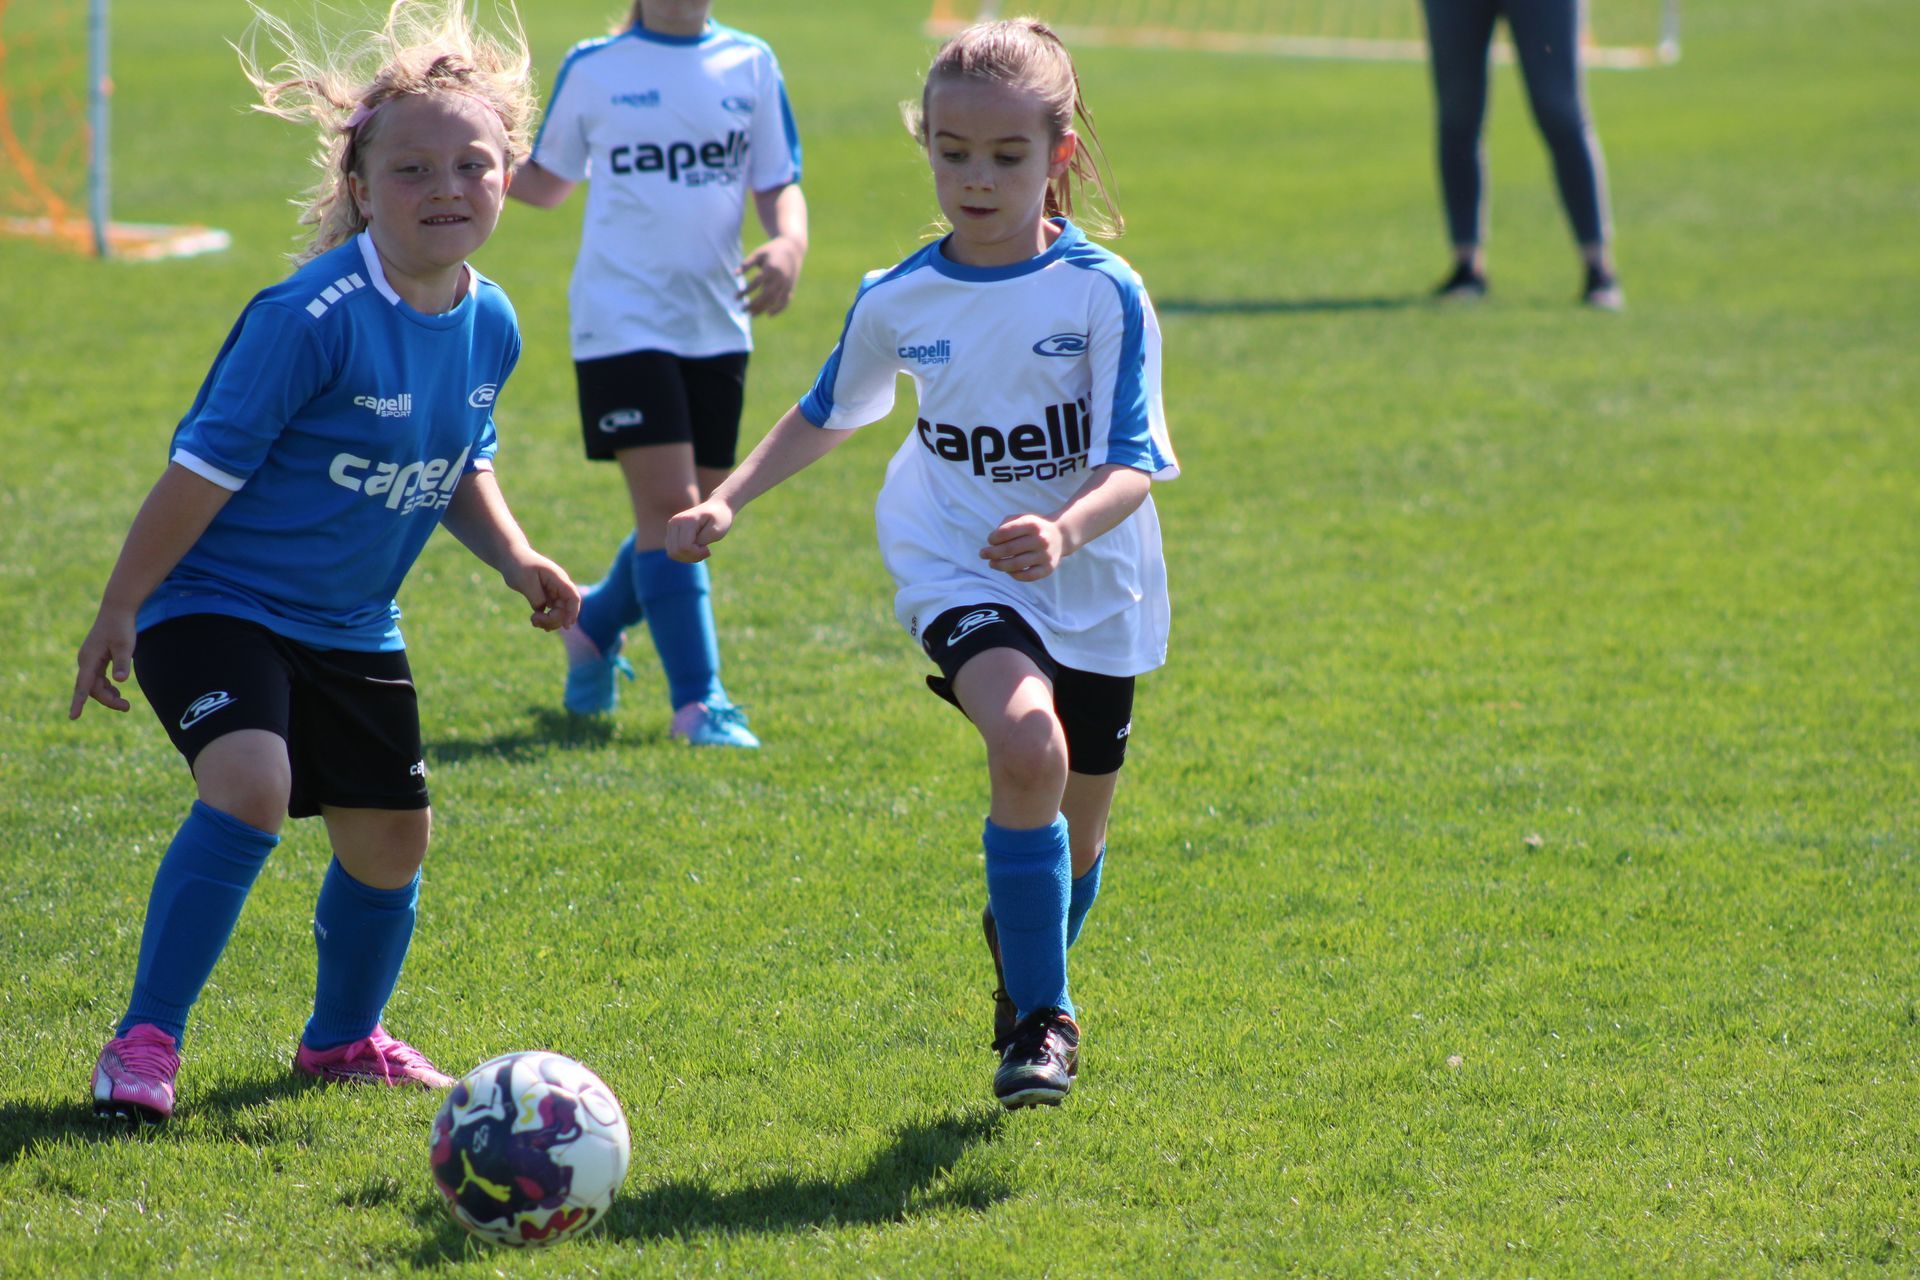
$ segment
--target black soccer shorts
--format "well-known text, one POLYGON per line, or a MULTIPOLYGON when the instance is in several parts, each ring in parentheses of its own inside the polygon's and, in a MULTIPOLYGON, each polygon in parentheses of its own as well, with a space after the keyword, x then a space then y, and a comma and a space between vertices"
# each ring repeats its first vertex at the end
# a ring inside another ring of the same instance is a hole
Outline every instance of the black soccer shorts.
POLYGON ((195 614, 168 620, 138 633, 134 664, 142 691, 190 768, 207 744, 238 729, 262 729, 286 741, 292 770, 289 816, 317 816, 321 805, 413 811, 429 805, 415 689, 405 651, 369 652, 315 648, 283 637, 253 622, 218 614, 195 614))
POLYGON ((731 468, 735 462, 749 356, 745 351, 701 358, 687 358, 660 351, 641 351, 575 362, 584 446, 589 460, 612 460, 620 450, 647 445, 691 443, 696 466, 717 469, 731 468))
POLYGON ((1052 684, 1055 710, 1066 737, 1070 771, 1086 775, 1108 775, 1122 768, 1130 736, 1135 678, 1110 676, 1064 666, 1050 656, 1039 636, 1016 610, 994 602, 948 609, 920 629, 921 646, 941 670, 941 677, 927 676, 929 689, 959 708, 951 683, 963 665, 978 653, 995 648, 1012 648, 1028 656, 1052 684))

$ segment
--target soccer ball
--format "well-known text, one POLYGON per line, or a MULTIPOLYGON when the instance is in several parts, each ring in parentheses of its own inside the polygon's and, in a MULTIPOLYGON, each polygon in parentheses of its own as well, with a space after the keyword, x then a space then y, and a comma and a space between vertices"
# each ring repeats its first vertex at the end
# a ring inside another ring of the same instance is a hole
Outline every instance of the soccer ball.
POLYGON ((496 1057, 475 1068, 453 1087, 434 1123, 430 1153, 434 1180, 456 1220, 469 1232, 489 1242, 520 1247, 544 1245, 583 1232, 607 1210, 626 1173, 630 1154, 629 1128, 614 1094, 593 1072, 569 1058, 552 1052, 526 1051, 496 1057))

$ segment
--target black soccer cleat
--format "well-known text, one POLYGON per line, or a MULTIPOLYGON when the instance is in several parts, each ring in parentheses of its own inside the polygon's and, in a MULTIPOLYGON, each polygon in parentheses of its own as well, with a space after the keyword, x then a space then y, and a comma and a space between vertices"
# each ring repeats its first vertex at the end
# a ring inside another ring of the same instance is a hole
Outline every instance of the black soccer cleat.
POLYGON ((1434 290, 1433 297, 1439 302, 1467 302, 1478 301, 1487 295, 1489 288, 1487 276, 1469 262, 1459 261, 1449 276, 1434 290))
POLYGON ((995 970, 996 986, 993 992, 994 1008, 994 1045, 996 1049, 1012 1034, 1017 1020, 1017 1009, 1006 989, 1001 952, 997 935, 997 927, 990 902, 982 911, 982 927, 995 970))
POLYGON ((1582 303, 1590 308, 1611 312, 1621 312, 1625 306, 1624 294, 1616 277, 1608 269, 1588 264, 1582 296, 1582 303))
POLYGON ((994 1078, 994 1093, 1008 1111, 1035 1105, 1058 1105, 1070 1091, 1076 1073, 1080 1031, 1074 1019, 1061 1008, 1051 1007, 1039 1009, 1019 1020, 1010 1034, 994 1044, 1003 1056, 994 1078))

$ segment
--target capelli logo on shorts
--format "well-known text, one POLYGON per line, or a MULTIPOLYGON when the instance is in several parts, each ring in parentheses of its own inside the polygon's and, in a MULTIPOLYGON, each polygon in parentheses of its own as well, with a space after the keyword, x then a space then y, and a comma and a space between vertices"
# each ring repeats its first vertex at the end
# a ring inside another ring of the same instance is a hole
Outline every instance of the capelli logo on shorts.
POLYGON ((1032 349, 1036 354, 1053 357, 1072 357, 1084 354, 1088 346, 1088 334, 1058 333, 1043 339, 1033 345, 1032 349))
POLYGON ((471 391, 468 398, 468 405, 475 408, 487 408, 493 405, 497 395, 498 385, 493 383, 479 385, 471 391))
POLYGON ((1131 720, 1124 725, 1120 729, 1116 735, 1116 740, 1124 740, 1130 736, 1131 724, 1131 720))
POLYGON ((639 427, 644 421, 643 412, 636 408, 623 408, 610 411, 599 419, 598 428, 601 432, 611 434, 624 429, 639 427))
POLYGON ((969 612, 959 620, 946 642, 947 647, 951 647, 958 643, 961 639, 984 626, 1001 621, 998 611, 992 608, 981 608, 969 612))
POLYGON ((427 768, 424 759, 415 762, 410 768, 408 772, 410 777, 417 777, 425 780, 427 774, 427 768))
POLYGON ((204 694, 192 702, 184 712, 179 723, 179 729, 185 731, 214 713, 232 704, 235 700, 228 691, 215 691, 204 694))

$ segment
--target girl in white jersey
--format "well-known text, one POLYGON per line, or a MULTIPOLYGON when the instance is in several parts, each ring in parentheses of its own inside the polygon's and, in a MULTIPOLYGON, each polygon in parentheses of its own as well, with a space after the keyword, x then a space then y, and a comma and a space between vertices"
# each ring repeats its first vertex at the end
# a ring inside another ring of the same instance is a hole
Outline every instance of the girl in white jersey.
POLYGON ((563 703, 576 714, 605 714, 617 705, 616 674, 633 675, 621 652, 625 630, 645 618, 666 677, 673 737, 698 745, 758 747, 758 741, 724 690, 706 566, 674 562, 663 551, 667 518, 709 492, 734 464, 753 316, 774 316, 786 307, 807 248, 807 207, 800 189, 800 147, 777 62, 765 42, 710 20, 711 0, 642 0, 616 34, 575 46, 557 77, 531 160, 518 173, 512 195, 541 207, 557 206, 582 180, 589 183, 581 244, 570 290, 572 337, 584 447, 589 459, 618 462, 631 500, 633 523, 603 580, 587 589, 579 625, 561 634, 570 661, 563 703), (770 240, 742 261, 740 236, 748 192, 770 240))
POLYGON ((672 518, 668 551, 695 561, 728 532, 739 508, 891 411, 898 372, 915 380, 920 417, 892 461, 875 511, 883 556, 897 585, 897 617, 943 672, 928 682, 970 717, 986 744, 992 798, 983 836, 989 902, 983 920, 1002 986, 996 993, 996 1095, 1007 1108, 1061 1101, 1075 1076, 1080 1034, 1067 988, 1066 955, 1098 890, 1108 817, 1129 734, 1134 677, 1164 663, 1168 622, 1166 582, 1150 482, 1178 474, 1160 405, 1158 328, 1138 277, 1122 259, 1091 244, 1069 218, 1075 185, 1101 193, 1097 141, 1068 51, 1044 24, 1028 19, 976 25, 946 44, 934 60, 912 125, 928 156, 950 235, 862 283, 841 339, 812 389, 708 500, 672 518))
POLYGON ((460 0, 395 0, 382 30, 316 58, 282 23, 259 15, 288 58, 269 75, 246 63, 266 113, 320 124, 322 179, 305 212, 315 231, 296 271, 249 302, 172 439, 169 464, 136 517, 79 654, 70 715, 78 719, 90 698, 120 712, 131 706, 116 687, 137 663, 142 690, 193 773, 198 797, 161 861, 152 886, 128 1010, 95 1063, 93 1105, 102 1115, 157 1122, 172 1115, 184 1027, 287 817, 322 816, 334 854, 313 914, 318 963, 314 1010, 292 1062, 295 1073, 320 1080, 445 1088, 453 1081, 380 1024, 411 940, 430 817, 417 705, 393 595, 433 529, 442 523, 532 605, 534 626, 553 631, 574 621, 580 595, 563 570, 529 546, 494 481, 492 404, 520 352, 517 324, 504 294, 465 262, 491 235, 533 111, 523 40, 494 41, 470 29, 460 0))

